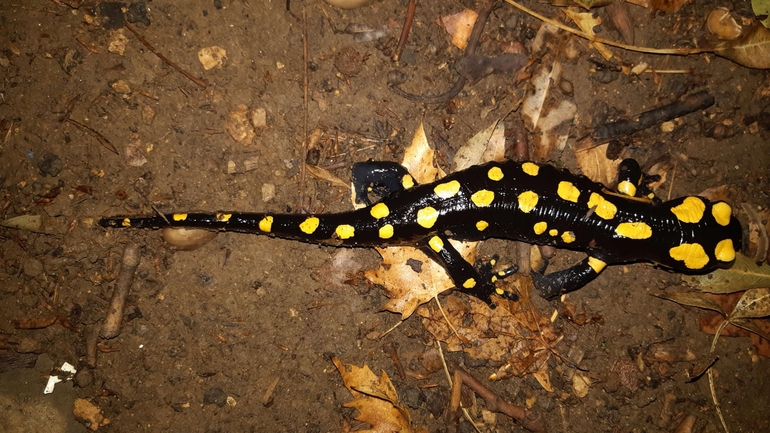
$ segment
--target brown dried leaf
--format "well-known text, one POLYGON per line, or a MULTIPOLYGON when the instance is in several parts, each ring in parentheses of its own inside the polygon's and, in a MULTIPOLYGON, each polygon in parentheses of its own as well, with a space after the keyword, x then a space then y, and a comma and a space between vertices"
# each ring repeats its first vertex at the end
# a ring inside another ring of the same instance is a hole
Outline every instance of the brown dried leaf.
POLYGON ((770 29, 763 26, 757 26, 744 36, 740 38, 720 44, 714 49, 714 53, 719 56, 728 59, 745 67, 759 69, 770 69, 770 29))
POLYGON ((478 16, 477 12, 468 9, 455 14, 442 17, 441 21, 447 31, 450 35, 452 44, 461 50, 465 50, 466 46, 474 25, 478 16))
POLYGON ((685 292, 681 293, 676 293, 657 295, 655 296, 675 302, 681 305, 690 306, 716 311, 726 317, 728 314, 728 310, 723 309, 723 307, 706 294, 694 292, 685 292))
POLYGON ((343 363, 335 357, 332 361, 340 373, 344 384, 354 397, 353 401, 344 404, 344 406, 357 409, 360 413, 355 419, 372 425, 372 429, 360 431, 367 432, 390 433, 394 432, 405 433, 412 431, 409 412, 399 405, 399 401, 397 393, 387 374, 383 371, 381 376, 377 377, 365 363, 363 367, 343 363))
POLYGON ((650 5, 652 12, 658 11, 658 10, 670 13, 675 13, 685 5, 690 0, 651 0, 650 5))
POLYGON ((607 158, 606 155, 609 143, 597 146, 593 146, 580 149, 574 151, 577 162, 580 169, 583 174, 590 179, 605 184, 612 184, 617 177, 618 168, 618 163, 607 158))
MULTIPOLYGON (((581 13, 568 9, 563 9, 564 13, 586 34, 591 36, 595 36, 594 28, 595 28, 601 25, 602 21, 600 17, 596 16, 592 13, 586 12, 581 13)), ((607 60, 611 59, 613 56, 612 52, 603 44, 596 42, 592 42, 591 45, 607 60)))
POLYGON ((326 181, 330 183, 335 186, 346 189, 346 190, 351 188, 350 185, 343 181, 339 178, 331 173, 327 170, 317 166, 308 164, 306 166, 307 171, 314 177, 318 179, 326 181))

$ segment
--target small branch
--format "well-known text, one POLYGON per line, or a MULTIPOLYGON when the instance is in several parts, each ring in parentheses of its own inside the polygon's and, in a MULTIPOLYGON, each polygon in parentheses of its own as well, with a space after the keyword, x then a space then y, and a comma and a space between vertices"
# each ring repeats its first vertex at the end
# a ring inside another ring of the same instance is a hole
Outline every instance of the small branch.
POLYGON ((478 395, 484 399, 487 407, 490 411, 502 413, 514 419, 526 429, 532 432, 539 433, 547 433, 547 428, 541 414, 536 411, 528 409, 526 407, 514 405, 504 400, 468 373, 461 368, 457 368, 456 371, 462 379, 463 383, 465 384, 478 395))
POLYGON ((116 280, 116 283, 100 334, 102 338, 113 338, 119 335, 126 302, 133 279, 134 273, 140 262, 140 247, 132 243, 126 246, 123 253, 120 271, 116 280))
POLYGON ((594 43, 599 43, 631 51, 653 54, 686 55, 714 52, 714 47, 700 48, 678 48, 660 49, 636 46, 621 43, 609 40, 586 34, 581 31, 563 24, 539 14, 512 0, 505 0, 508 4, 542 21, 594 43))
POLYGON ((397 47, 393 56, 393 61, 398 62, 405 46, 409 34, 412 26, 415 13, 416 9, 416 4, 417 0, 410 0, 408 6, 404 24, 402 30, 398 43, 397 47))
POLYGON ((174 63, 159 52, 146 40, 126 21, 124 21, 125 27, 134 34, 137 39, 149 50, 168 65, 202 88, 206 88, 207 84, 205 81, 194 76, 174 63))

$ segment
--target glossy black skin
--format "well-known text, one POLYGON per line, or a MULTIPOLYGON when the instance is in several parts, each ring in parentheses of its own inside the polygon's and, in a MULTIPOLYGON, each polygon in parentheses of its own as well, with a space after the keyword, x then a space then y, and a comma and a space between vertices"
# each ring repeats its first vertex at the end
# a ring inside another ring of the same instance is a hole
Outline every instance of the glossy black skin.
MULTIPOLYGON (((710 212, 712 204, 704 198, 707 210, 698 224, 682 224, 670 210, 684 201, 684 197, 656 205, 649 201, 612 193, 601 184, 549 165, 540 165, 537 176, 527 175, 517 161, 487 163, 454 173, 436 182, 404 190, 398 182, 407 171, 392 163, 371 162, 354 169, 354 182, 360 198, 369 189, 379 192, 389 210, 387 217, 376 219, 370 213, 371 207, 348 212, 315 215, 319 220, 318 228, 311 234, 304 233, 297 228, 309 215, 233 212, 228 222, 219 221, 215 214, 191 213, 182 221, 174 221, 172 215, 130 219, 130 228, 192 227, 262 234, 307 242, 343 246, 384 246, 407 245, 421 247, 446 267, 458 286, 470 276, 480 275, 450 247, 445 251, 435 252, 426 247, 428 240, 437 234, 440 238, 472 241, 490 238, 503 238, 582 251, 608 264, 642 261, 650 261, 677 271, 704 273, 730 264, 717 261, 712 255, 717 243, 730 238, 736 250, 740 249, 742 234, 740 223, 733 216, 727 226, 717 224, 710 212), (709 254, 709 263, 695 271, 669 256, 669 249, 681 243, 700 243, 709 254), (615 232, 618 223, 625 221, 644 222, 653 229, 650 239, 631 239, 620 236, 615 232), (600 194, 617 206, 616 216, 608 221, 600 217, 587 205, 591 192, 600 194), (433 226, 428 228, 416 224, 417 212, 428 206, 438 210, 438 217, 433 226), (564 181, 570 182, 581 192, 575 204, 557 195, 558 184, 564 181), (520 211, 518 196, 527 190, 538 194, 537 204, 528 214, 520 211), (451 198, 439 198, 434 191, 434 187, 455 180, 460 184, 460 191, 451 198), (472 193, 485 189, 494 193, 494 199, 488 206, 479 207, 471 201, 472 193), (354 237, 340 240, 334 231, 341 223, 355 227, 354 237), (559 235, 536 234, 532 226, 544 220, 550 229, 556 229, 559 235), (394 227, 392 238, 381 240, 378 229, 386 223, 394 227), (270 233, 259 230, 259 222, 268 215, 274 217, 270 233), (491 167, 500 167, 504 176, 498 182, 489 178, 488 173, 491 167), (574 233, 574 242, 566 243, 560 236, 566 231, 574 233), (475 225, 481 219, 489 224, 485 230, 479 231, 475 225), (379 167, 381 172, 367 176, 379 167)), ((544 296, 549 297, 577 289, 597 275, 585 261, 568 270, 547 275, 535 281, 544 296)), ((481 275, 482 284, 471 293, 489 302, 489 295, 494 288, 487 275, 481 275)), ((103 218, 99 224, 104 227, 121 227, 125 217, 103 218)))

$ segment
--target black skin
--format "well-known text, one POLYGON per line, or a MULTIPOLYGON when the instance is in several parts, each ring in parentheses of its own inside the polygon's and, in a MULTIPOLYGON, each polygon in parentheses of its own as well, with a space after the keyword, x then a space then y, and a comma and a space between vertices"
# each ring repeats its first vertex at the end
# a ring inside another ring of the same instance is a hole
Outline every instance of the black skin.
POLYGON ((100 220, 100 226, 111 228, 147 228, 180 227, 243 232, 336 246, 364 247, 373 246, 415 246, 442 265, 460 290, 484 301, 494 308, 493 293, 515 301, 518 295, 495 290, 495 281, 514 273, 515 267, 494 272, 494 260, 469 264, 450 243, 449 239, 471 241, 496 237, 584 251, 589 257, 568 269, 544 275, 544 269, 533 273, 533 281, 542 296, 549 299, 579 289, 596 277, 606 265, 639 261, 649 261, 678 272, 703 273, 731 265, 730 252, 740 250, 742 235, 740 223, 730 213, 730 207, 724 202, 713 203, 704 198, 684 197, 665 202, 650 200, 646 183, 654 178, 642 174, 636 161, 626 159, 620 166, 621 180, 634 183, 634 198, 609 190, 603 185, 549 165, 509 161, 493 162, 468 168, 429 184, 417 185, 404 167, 391 162, 364 162, 353 166, 353 180, 357 201, 368 206, 358 210, 331 214, 309 215, 266 213, 180 213, 146 217, 111 217, 100 220), (684 221, 676 212, 687 205, 688 199, 701 207, 697 221, 684 221), (620 229, 627 225, 644 226, 649 233, 640 236, 620 229), (561 191, 565 187, 573 196, 561 191))

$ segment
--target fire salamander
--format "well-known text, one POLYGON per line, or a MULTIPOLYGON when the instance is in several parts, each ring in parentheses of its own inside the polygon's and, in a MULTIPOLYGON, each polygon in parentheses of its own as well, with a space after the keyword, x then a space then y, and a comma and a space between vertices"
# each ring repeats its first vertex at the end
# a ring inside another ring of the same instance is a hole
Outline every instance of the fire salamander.
POLYGON ((549 299, 581 288, 611 264, 646 261, 683 273, 706 273, 720 267, 729 267, 741 246, 742 230, 728 203, 692 196, 662 202, 648 198, 647 178, 633 159, 621 162, 617 192, 610 191, 601 184, 549 165, 526 162, 493 162, 471 167, 429 184, 418 185, 404 167, 392 162, 364 162, 353 166, 353 183, 358 201, 365 203, 367 207, 347 212, 315 215, 223 212, 215 213, 178 213, 149 217, 113 217, 101 219, 99 225, 110 228, 145 228, 184 227, 252 233, 334 246, 417 246, 445 267, 458 288, 492 305, 491 295, 495 294, 516 300, 516 295, 496 288, 495 281, 512 273, 512 269, 496 272, 492 270, 495 261, 470 265, 450 243, 449 239, 472 241, 490 238, 503 238, 587 252, 587 258, 570 268, 548 274, 532 272, 535 285, 542 296, 549 299), (373 204, 369 196, 379 196, 373 204))

